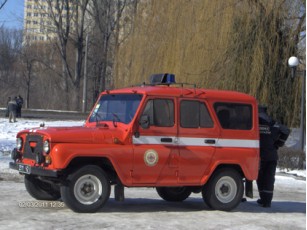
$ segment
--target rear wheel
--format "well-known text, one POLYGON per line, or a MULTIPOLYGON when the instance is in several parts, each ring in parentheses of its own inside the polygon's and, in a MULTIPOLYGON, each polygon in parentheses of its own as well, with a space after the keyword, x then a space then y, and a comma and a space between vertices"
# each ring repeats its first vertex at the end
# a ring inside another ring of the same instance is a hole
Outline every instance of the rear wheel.
POLYGON ((211 208, 216 210, 229 211, 233 209, 239 205, 242 199, 244 190, 243 185, 243 181, 241 176, 236 170, 230 169, 221 169, 216 172, 212 176, 209 181, 204 187, 202 193, 203 198, 206 204, 211 208))
POLYGON ((60 192, 59 187, 51 183, 45 182, 32 175, 25 175, 24 181, 27 192, 34 198, 38 200, 58 200, 61 196, 60 192))
POLYGON ((106 174, 102 169, 97 166, 92 165, 88 165, 83 167, 75 172, 68 176, 67 181, 61 188, 61 192, 62 198, 65 204, 74 211, 83 213, 88 212, 95 212, 101 208, 102 208, 109 198, 110 194, 110 183, 106 174))
POLYGON ((189 197, 191 193, 191 191, 189 188, 185 187, 157 187, 156 189, 158 193, 159 196, 166 201, 177 202, 183 201, 189 197))

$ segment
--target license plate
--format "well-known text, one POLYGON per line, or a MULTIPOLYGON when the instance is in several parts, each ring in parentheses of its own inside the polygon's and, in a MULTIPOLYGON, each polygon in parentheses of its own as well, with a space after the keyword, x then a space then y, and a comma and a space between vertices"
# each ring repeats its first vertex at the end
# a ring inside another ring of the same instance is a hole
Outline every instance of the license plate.
POLYGON ((31 166, 22 164, 18 164, 18 168, 19 172, 27 174, 30 174, 31 172, 31 166))

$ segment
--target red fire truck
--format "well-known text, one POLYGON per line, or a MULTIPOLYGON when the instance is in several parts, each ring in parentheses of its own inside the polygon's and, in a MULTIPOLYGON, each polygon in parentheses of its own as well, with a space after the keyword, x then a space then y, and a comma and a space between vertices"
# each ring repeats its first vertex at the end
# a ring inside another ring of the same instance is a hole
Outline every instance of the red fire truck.
POLYGON ((39 200, 57 200, 61 198, 69 208, 77 212, 95 212, 103 207, 109 198, 112 184, 114 186, 115 200, 124 200, 124 187, 155 187, 159 196, 166 201, 179 202, 188 198, 191 193, 201 193, 204 201, 211 209, 228 211, 238 206, 243 196, 244 188, 247 196, 252 196, 251 180, 257 180, 259 159, 259 138, 257 101, 253 97, 239 92, 201 89, 194 86, 175 82, 175 76, 171 74, 152 75, 150 83, 122 89, 108 90, 102 92, 84 125, 79 127, 40 127, 21 131, 17 135, 17 146, 12 152, 12 160, 10 167, 25 175, 25 186, 31 196, 39 200))

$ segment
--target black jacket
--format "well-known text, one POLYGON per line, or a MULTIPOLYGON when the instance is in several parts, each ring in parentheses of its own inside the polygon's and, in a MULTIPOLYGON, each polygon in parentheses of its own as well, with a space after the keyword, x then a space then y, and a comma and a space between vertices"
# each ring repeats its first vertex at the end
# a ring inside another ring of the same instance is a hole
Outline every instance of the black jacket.
POLYGON ((279 131, 278 127, 274 126, 275 122, 266 114, 259 114, 259 121, 260 141, 260 155, 261 161, 277 161, 278 159, 277 149, 278 147, 274 144, 278 138, 279 132, 279 131))

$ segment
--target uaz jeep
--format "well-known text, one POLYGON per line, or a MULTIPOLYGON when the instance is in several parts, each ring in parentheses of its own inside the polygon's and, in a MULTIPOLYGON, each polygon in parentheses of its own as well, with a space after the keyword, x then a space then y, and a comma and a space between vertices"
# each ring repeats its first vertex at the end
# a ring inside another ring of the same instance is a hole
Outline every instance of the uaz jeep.
POLYGON ((101 94, 84 125, 79 127, 42 127, 25 130, 17 133, 17 146, 12 152, 13 161, 9 166, 25 175, 25 186, 30 195, 39 200, 57 200, 61 198, 69 208, 77 212, 94 212, 102 208, 109 198, 111 186, 114 185, 115 200, 124 200, 124 187, 155 187, 160 197, 167 201, 180 202, 188 198, 191 193, 201 193, 204 201, 212 209, 228 211, 234 209, 241 201, 244 191, 244 181, 246 196, 252 196, 252 188, 250 181, 257 179, 259 159, 259 139, 257 101, 251 96, 237 92, 201 89, 183 84, 175 84, 175 76, 171 74, 152 75, 150 84, 115 90, 107 90, 101 94))

